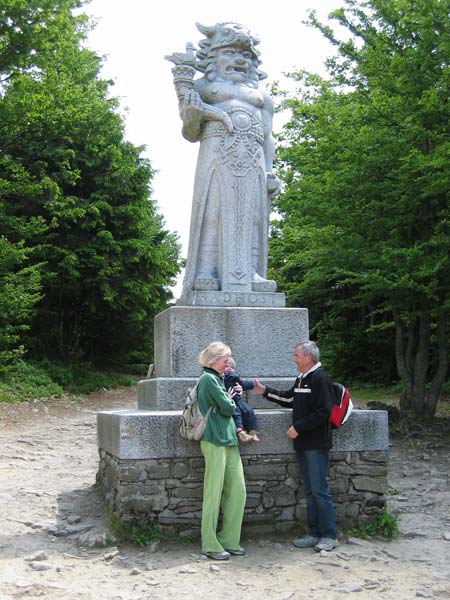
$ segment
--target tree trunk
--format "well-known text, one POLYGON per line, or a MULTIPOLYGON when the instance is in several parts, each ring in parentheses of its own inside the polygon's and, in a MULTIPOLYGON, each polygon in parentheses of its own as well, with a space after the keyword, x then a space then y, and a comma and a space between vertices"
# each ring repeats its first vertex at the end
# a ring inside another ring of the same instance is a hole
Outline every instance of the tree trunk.
POLYGON ((393 316, 394 316, 396 335, 396 358, 398 373, 404 385, 404 387, 400 397, 400 408, 402 412, 408 411, 412 407, 413 373, 411 367, 411 331, 410 327, 408 337, 405 332, 405 326, 397 312, 394 312, 393 316), (406 344, 406 338, 408 338, 408 344, 406 344))
POLYGON ((414 365, 413 388, 412 392, 413 396, 412 402, 412 406, 414 413, 419 415, 424 413, 426 400, 426 390, 427 376, 429 365, 430 341, 431 319, 430 315, 423 315, 418 318, 418 343, 415 350, 414 365))
POLYGON ((449 365, 449 344, 447 323, 448 319, 448 315, 445 313, 441 313, 438 318, 436 336, 437 334, 438 346, 438 366, 435 374, 431 382, 430 390, 425 407, 425 414, 431 418, 435 415, 437 403, 441 394, 443 385, 445 380, 449 365))

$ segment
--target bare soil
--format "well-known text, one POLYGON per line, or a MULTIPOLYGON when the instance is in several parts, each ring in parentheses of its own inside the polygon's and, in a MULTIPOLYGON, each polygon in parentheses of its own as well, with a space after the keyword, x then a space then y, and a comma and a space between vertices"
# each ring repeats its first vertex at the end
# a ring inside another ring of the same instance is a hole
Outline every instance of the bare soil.
POLYGON ((399 514, 400 536, 394 540, 343 538, 338 548, 330 554, 317 554, 311 549, 300 550, 292 546, 292 536, 244 537, 243 543, 248 551, 246 557, 233 557, 227 563, 210 561, 201 556, 198 542, 185 543, 161 542, 143 548, 138 546, 89 547, 89 543, 104 540, 109 530, 106 515, 95 485, 98 457, 96 443, 96 412, 103 409, 136 408, 136 389, 130 388, 77 397, 0 405, 0 499, 1 505, 0 554, 0 600, 43 598, 97 600, 167 600, 203 598, 235 600, 249 597, 270 600, 338 600, 352 593, 357 599, 410 600, 417 597, 450 600, 450 518, 449 447, 441 438, 407 439, 393 442, 391 448, 389 509, 399 514))

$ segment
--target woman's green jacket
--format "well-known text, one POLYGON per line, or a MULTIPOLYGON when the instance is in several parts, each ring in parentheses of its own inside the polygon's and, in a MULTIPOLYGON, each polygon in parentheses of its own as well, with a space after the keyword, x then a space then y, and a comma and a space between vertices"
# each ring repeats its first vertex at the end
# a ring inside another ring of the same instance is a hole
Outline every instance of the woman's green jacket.
POLYGON ((221 446, 233 446, 238 444, 236 432, 236 427, 232 416, 236 407, 235 403, 229 396, 225 388, 223 378, 214 370, 210 368, 203 368, 203 372, 198 384, 197 395, 200 410, 204 416, 210 406, 213 406, 209 416, 207 425, 202 440, 221 446))

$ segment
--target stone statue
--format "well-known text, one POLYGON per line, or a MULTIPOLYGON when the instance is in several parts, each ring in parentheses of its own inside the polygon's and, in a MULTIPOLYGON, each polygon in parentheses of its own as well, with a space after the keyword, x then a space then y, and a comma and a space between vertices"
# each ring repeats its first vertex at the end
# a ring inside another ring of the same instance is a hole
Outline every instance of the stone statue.
POLYGON ((244 26, 231 22, 224 22, 208 27, 197 23, 197 28, 206 37, 200 41, 198 52, 192 44, 187 44, 185 53, 176 53, 165 57, 176 65, 172 69, 182 123, 182 134, 190 142, 200 142, 194 189, 188 253, 182 296, 186 298, 194 290, 233 292, 276 292, 276 282, 266 279, 267 266, 270 199, 279 192, 280 182, 272 172, 274 145, 272 133, 273 103, 268 93, 259 86, 259 81, 267 76, 259 70, 259 51, 255 48, 259 42, 244 26), (196 72, 204 73, 202 77, 195 79, 196 72))

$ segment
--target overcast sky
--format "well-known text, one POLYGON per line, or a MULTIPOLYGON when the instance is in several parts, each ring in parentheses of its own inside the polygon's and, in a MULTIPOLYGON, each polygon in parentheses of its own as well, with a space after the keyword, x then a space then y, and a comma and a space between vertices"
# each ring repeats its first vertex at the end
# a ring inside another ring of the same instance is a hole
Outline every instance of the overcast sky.
MULTIPOLYGON (((107 58, 101 76, 113 80, 112 94, 121 99, 121 110, 125 118, 127 139, 134 144, 146 146, 145 153, 157 173, 153 181, 153 195, 165 220, 166 229, 178 233, 184 255, 187 251, 193 182, 198 145, 189 143, 182 137, 176 97, 172 82, 171 63, 164 59, 165 55, 185 50, 185 44, 190 41, 197 47, 202 36, 195 26, 196 21, 208 26, 220 21, 234 21, 244 25, 260 38, 261 67, 268 75, 268 81, 281 80, 283 72, 302 69, 323 73, 324 58, 333 54, 333 49, 318 31, 303 24, 309 8, 314 8, 324 20, 331 10, 344 4, 338 0, 277 0, 264 8, 259 0, 226 0, 219 2, 212 0, 170 0, 154 2, 150 0, 94 0, 83 9, 97 20, 97 25, 88 40, 88 46, 107 58)), ((282 125, 275 122, 274 129, 282 125)))

